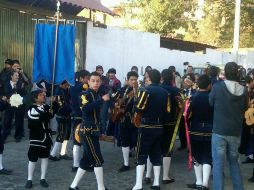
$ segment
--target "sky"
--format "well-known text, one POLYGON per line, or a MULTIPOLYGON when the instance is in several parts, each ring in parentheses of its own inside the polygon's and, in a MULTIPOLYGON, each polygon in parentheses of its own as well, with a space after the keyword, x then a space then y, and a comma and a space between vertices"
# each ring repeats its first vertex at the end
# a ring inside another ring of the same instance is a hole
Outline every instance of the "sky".
MULTIPOLYGON (((106 6, 107 7, 113 7, 117 5, 121 2, 127 2, 131 0, 100 0, 102 4, 106 6)), ((199 6, 202 6, 203 5, 205 0, 198 0, 199 4, 199 6)))
POLYGON ((127 0, 101 0, 101 3, 107 7, 113 7, 117 5, 119 5, 119 3, 129 1, 127 0))

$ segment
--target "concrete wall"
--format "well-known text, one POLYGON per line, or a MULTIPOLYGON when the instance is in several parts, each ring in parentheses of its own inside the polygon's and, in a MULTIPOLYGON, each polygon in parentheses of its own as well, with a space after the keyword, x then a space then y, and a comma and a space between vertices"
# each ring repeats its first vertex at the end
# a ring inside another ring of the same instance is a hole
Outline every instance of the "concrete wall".
MULTIPOLYGON (((222 66, 229 61, 235 60, 235 55, 228 53, 210 49, 207 49, 205 54, 180 51, 176 50, 171 50, 163 48, 160 48, 160 37, 158 34, 146 33, 127 29, 107 26, 107 29, 93 27, 93 23, 88 23, 87 39, 86 68, 90 71, 94 71, 97 64, 98 65, 103 65, 105 73, 110 68, 114 67, 117 71, 117 76, 122 82, 125 78, 127 73, 134 64, 139 67, 139 74, 143 74, 142 70, 148 65, 161 71, 163 69, 167 68, 171 65, 174 65, 178 71, 182 74, 184 69, 183 62, 187 61, 194 66, 204 66, 208 63, 222 66)), ((245 55, 240 55, 238 59, 246 66, 251 64, 251 62, 254 58, 254 53, 250 53, 251 56, 245 55)))

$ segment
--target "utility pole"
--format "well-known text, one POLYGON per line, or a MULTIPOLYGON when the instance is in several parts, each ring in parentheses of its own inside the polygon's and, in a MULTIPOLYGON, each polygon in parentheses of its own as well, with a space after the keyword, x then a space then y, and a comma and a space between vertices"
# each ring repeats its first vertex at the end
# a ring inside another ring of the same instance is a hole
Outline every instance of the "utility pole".
POLYGON ((239 41, 240 25, 240 14, 241 4, 241 0, 236 0, 235 3, 236 4, 235 7, 235 14, 234 31, 234 36, 233 49, 233 53, 234 53, 236 57, 235 56, 236 63, 238 60, 238 55, 239 45, 239 41))

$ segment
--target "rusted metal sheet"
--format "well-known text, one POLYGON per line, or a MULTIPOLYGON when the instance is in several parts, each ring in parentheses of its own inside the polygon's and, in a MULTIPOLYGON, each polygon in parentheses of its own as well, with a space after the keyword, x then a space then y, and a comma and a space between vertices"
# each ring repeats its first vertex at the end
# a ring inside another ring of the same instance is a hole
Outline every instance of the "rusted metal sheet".
POLYGON ((4 60, 8 58, 13 59, 19 59, 23 68, 27 73, 31 74, 33 56, 34 36, 34 21, 32 21, 31 15, 27 14, 23 14, 17 11, 6 9, 0 7, 0 53, 1 69, 4 65, 4 60))
MULTIPOLYGON (((36 22, 32 20, 34 15, 26 13, 22 13, 16 10, 12 10, 7 8, 0 7, 0 69, 4 68, 4 60, 8 58, 13 59, 18 59, 20 62, 22 67, 26 73, 30 76, 32 75, 32 71, 34 48, 34 30, 36 22)), ((76 43, 76 69, 80 69, 85 67, 85 62, 86 40, 86 23, 76 23, 77 28, 76 43)), ((37 18, 41 17, 37 15, 37 18)))
MULTIPOLYGON (((74 15, 78 14, 79 12, 85 8, 95 11, 99 11, 104 13, 109 14, 113 16, 116 15, 110 9, 104 6, 99 2, 101 1, 91 0, 60 0, 62 4, 61 3, 61 8, 62 12, 74 15)), ((32 7, 38 7, 49 10, 56 10, 56 4, 57 0, 6 0, 13 3, 16 3, 29 6, 32 7)))

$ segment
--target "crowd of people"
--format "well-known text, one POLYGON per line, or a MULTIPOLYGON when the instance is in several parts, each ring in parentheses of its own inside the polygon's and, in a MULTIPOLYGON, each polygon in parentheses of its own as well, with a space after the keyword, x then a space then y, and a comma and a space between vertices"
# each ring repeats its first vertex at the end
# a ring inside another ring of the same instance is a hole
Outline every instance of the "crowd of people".
MULTIPOLYGON (((213 189, 218 190, 224 189, 223 169, 226 155, 229 167, 234 190, 244 190, 238 159, 239 153, 246 154, 246 160, 242 163, 254 163, 254 136, 253 127, 246 124, 244 114, 248 107, 253 106, 254 70, 250 69, 246 71, 234 62, 230 62, 225 65, 223 78, 220 74, 220 69, 215 66, 209 66, 202 74, 194 73, 194 68, 189 65, 182 78, 173 65, 161 72, 149 66, 146 67, 144 75, 139 77, 137 67, 133 66, 127 74, 123 85, 116 77, 116 72, 114 68, 109 69, 106 76, 103 75, 104 71, 102 66, 98 65, 93 73, 83 69, 75 73, 75 85, 71 86, 65 79, 60 85, 54 86, 53 95, 51 98, 52 85, 43 80, 33 84, 32 90, 28 90, 31 83, 28 76, 24 73, 18 60, 7 59, 0 75, 0 109, 3 120, 0 129, 0 174, 11 175, 11 171, 3 167, 2 158, 5 142, 11 132, 14 118, 15 133, 14 137, 17 143, 21 141, 25 134, 24 124, 24 117, 28 118, 29 139, 30 139, 28 154, 28 176, 25 188, 33 188, 33 175, 37 160, 41 158, 41 176, 40 183, 42 187, 49 187, 46 177, 48 160, 57 162, 62 159, 73 160, 72 172, 76 172, 75 177, 70 185, 69 190, 77 190, 79 182, 87 171, 94 171, 97 180, 98 190, 106 190, 103 178, 103 157, 100 147, 100 140, 110 141, 115 139, 122 150, 123 164, 118 171, 123 172, 130 170, 129 158, 135 148, 136 152, 136 184, 129 189, 136 190, 143 189, 143 175, 147 167, 144 182, 151 185, 151 189, 160 190, 160 174, 162 165, 162 184, 172 184, 175 180, 169 176, 169 172, 177 133, 179 135, 180 143, 179 151, 188 149, 190 165, 194 165, 196 181, 187 185, 188 188, 204 190, 209 189, 209 181, 212 170, 213 176, 213 189), (23 104, 14 108, 9 101, 13 94, 19 94, 23 99, 23 104), (71 139, 73 143, 73 156, 67 155, 67 144, 71 139), (151 177, 152 169, 154 174, 153 183, 151 177), (55 131, 56 139, 52 139, 55 131)), ((253 175, 248 181, 254 182, 254 168, 253 175)))

